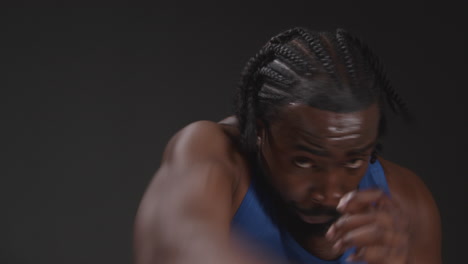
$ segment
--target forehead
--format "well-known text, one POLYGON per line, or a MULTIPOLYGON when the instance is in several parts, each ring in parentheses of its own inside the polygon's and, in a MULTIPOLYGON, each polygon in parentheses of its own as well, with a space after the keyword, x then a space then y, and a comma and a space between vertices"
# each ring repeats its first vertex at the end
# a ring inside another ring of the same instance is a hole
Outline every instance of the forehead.
POLYGON ((358 141, 364 141, 370 138, 371 140, 377 137, 379 118, 379 109, 377 104, 372 104, 367 108, 359 111, 347 113, 338 113, 319 109, 302 104, 291 104, 282 108, 279 113, 278 118, 272 124, 272 132, 283 134, 286 133, 291 136, 308 137, 320 140, 335 141, 341 141, 354 139, 358 141))

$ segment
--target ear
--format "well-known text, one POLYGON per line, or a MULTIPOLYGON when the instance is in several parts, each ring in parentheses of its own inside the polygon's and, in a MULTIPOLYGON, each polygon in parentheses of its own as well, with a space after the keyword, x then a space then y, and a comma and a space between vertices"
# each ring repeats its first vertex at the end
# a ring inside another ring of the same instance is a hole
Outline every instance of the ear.
POLYGON ((257 145, 259 146, 264 142, 266 133, 266 128, 265 124, 262 120, 258 119, 257 119, 256 123, 256 127, 257 145))

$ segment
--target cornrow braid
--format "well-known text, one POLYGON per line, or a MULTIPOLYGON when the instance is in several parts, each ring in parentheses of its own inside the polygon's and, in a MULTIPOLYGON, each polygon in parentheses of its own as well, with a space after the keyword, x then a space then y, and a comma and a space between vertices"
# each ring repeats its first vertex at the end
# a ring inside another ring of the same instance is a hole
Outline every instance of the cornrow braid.
MULTIPOLYGON (((349 112, 363 109, 375 101, 380 105, 386 103, 397 113, 401 112, 408 113, 406 105, 393 88, 385 75, 380 63, 370 49, 359 40, 342 29, 338 29, 335 34, 313 32, 301 27, 297 27, 286 31, 275 36, 253 57, 248 61, 243 71, 237 94, 235 105, 235 112, 238 119, 242 145, 248 154, 256 155, 257 149, 257 121, 261 120, 268 128, 268 124, 282 106, 288 103, 301 103, 324 110, 339 112, 349 112), (349 80, 345 84, 342 80, 349 80)), ((386 126, 384 113, 381 105, 381 119, 379 125, 379 135, 383 134, 386 126)))
POLYGON ((348 48, 345 37, 346 32, 342 29, 337 29, 336 35, 337 43, 338 41, 338 46, 343 55, 343 59, 345 67, 346 67, 347 71, 351 78, 350 78, 352 83, 356 82, 356 77, 355 70, 351 53, 349 49, 348 48))
POLYGON ((316 70, 312 65, 298 55, 296 54, 289 48, 287 46, 273 45, 273 50, 274 48, 275 55, 288 62, 289 62, 289 64, 293 66, 303 73, 305 73, 309 71, 316 70))
POLYGON ((299 28, 298 31, 299 35, 309 46, 312 50, 314 54, 320 61, 322 66, 323 66, 327 73, 332 74, 334 74, 334 68, 331 57, 325 49, 322 42, 320 37, 319 34, 315 33, 309 33, 307 30, 299 28))
POLYGON ((258 94, 259 86, 257 82, 260 68, 269 61, 273 59, 273 50, 271 45, 267 44, 253 57, 248 62, 242 74, 243 77, 239 85, 239 94, 236 105, 238 105, 236 115, 238 118, 241 132, 241 140, 246 148, 247 153, 252 153, 256 151, 255 144, 252 142, 256 142, 256 123, 258 94))
POLYGON ((266 76, 267 81, 272 81, 285 86, 292 85, 294 82, 294 80, 291 80, 291 79, 268 67, 262 67, 258 73, 261 76, 265 78, 266 76))
POLYGON ((346 33, 346 37, 356 46, 360 49, 362 53, 364 58, 366 59, 375 75, 375 84, 381 86, 385 94, 384 98, 385 98, 387 103, 394 112, 398 114, 402 114, 404 118, 411 119, 407 105, 400 95, 395 90, 386 76, 383 66, 378 58, 368 45, 364 44, 361 40, 346 33))
MULTIPOLYGON (((279 73, 264 69, 264 66, 275 58, 275 54, 284 58, 290 61, 295 65, 303 66, 307 69, 311 68, 307 63, 293 53, 282 46, 293 38, 298 34, 298 29, 296 28, 281 33, 274 37, 253 57, 248 61, 242 73, 242 77, 240 82, 236 99, 236 115, 238 119, 241 133, 241 142, 248 154, 254 154, 256 151, 256 136, 257 132, 256 125, 258 96, 261 85, 258 83, 259 79, 259 75, 263 75, 263 80, 267 82, 266 76, 278 80, 284 81, 287 79, 279 74, 279 73)), ((291 83, 286 81, 283 83, 287 85, 291 83)))

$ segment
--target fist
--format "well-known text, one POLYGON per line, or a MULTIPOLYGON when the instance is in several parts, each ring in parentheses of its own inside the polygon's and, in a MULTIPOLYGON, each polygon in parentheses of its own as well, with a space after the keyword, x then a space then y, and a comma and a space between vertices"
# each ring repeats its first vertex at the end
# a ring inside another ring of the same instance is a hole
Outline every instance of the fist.
POLYGON ((333 247, 335 251, 340 252, 352 247, 356 247, 356 252, 349 257, 347 261, 364 261, 370 264, 406 264, 408 257, 409 236, 408 223, 408 219, 404 216, 396 203, 386 194, 382 190, 370 189, 369 190, 355 191, 349 193, 342 197, 337 208, 337 210, 343 214, 327 231, 326 237, 335 244, 333 247))

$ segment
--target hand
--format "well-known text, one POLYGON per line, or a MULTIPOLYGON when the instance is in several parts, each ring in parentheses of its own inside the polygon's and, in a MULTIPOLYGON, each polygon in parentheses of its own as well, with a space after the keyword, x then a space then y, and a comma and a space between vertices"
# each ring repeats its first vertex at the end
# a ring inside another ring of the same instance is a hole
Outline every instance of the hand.
POLYGON ((365 261, 369 264, 406 264, 408 257, 409 236, 408 227, 408 221, 395 202, 390 199, 385 193, 380 190, 374 189, 351 192, 342 197, 337 208, 342 214, 342 215, 329 229, 326 235, 328 239, 334 242, 333 248, 338 252, 351 247, 356 247, 356 252, 349 257, 348 261, 365 261))

